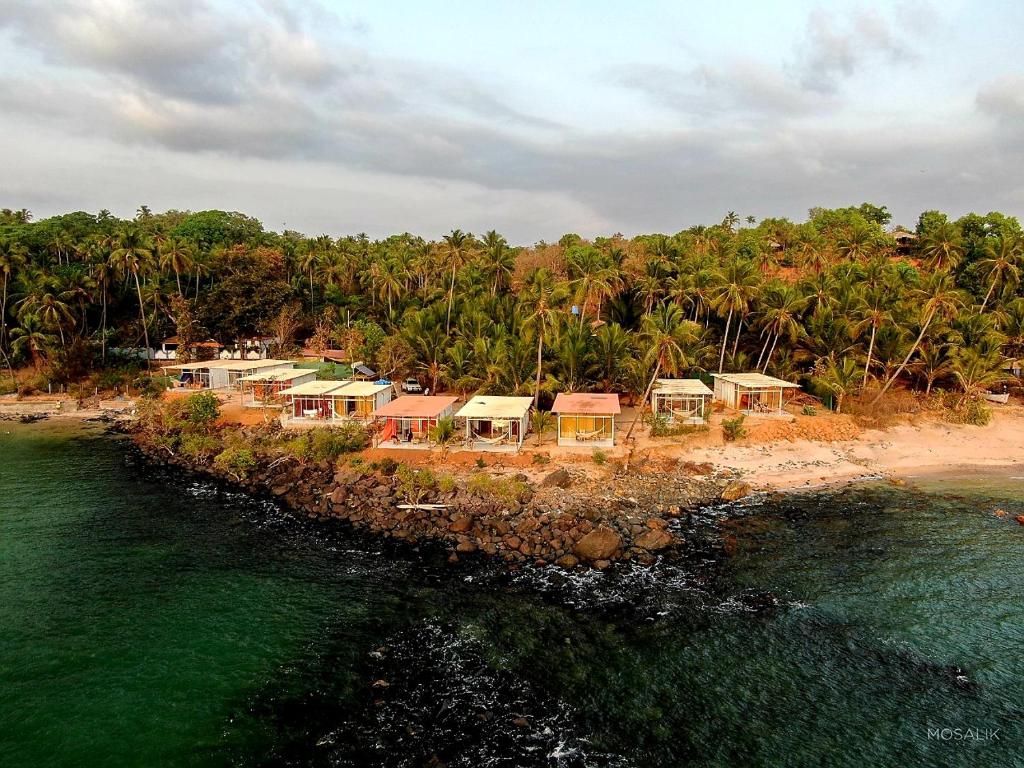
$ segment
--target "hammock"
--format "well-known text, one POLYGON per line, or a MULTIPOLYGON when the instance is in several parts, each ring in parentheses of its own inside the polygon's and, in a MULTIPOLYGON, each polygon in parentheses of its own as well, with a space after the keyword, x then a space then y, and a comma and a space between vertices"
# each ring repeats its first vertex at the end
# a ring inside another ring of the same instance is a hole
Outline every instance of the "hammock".
POLYGON ((590 432, 576 432, 575 437, 576 441, 586 441, 598 438, 607 434, 604 428, 600 428, 590 432))
POLYGON ((703 409, 703 406, 699 406, 687 411, 682 411, 670 408, 669 411, 673 417, 678 419, 699 418, 703 409))
POLYGON ((482 442, 489 445, 496 445, 500 444, 510 437, 509 435, 503 434, 497 437, 486 438, 474 432, 473 437, 474 441, 482 442))

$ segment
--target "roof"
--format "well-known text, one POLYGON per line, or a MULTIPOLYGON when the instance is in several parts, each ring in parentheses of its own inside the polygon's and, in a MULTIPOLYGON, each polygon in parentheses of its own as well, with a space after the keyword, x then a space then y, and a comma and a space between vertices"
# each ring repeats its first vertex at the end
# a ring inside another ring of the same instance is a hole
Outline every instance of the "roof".
POLYGON ((363 381, 341 381, 343 382, 334 382, 343 386, 343 391, 337 394, 348 397, 367 397, 375 395, 380 392, 386 390, 391 389, 392 384, 379 384, 375 382, 363 381))
POLYGON ((252 381, 271 382, 288 381, 310 375, 315 375, 316 371, 312 369, 304 369, 292 368, 294 369, 275 370, 259 372, 241 377, 240 381, 252 381))
POLYGON ((352 365, 354 373, 372 378, 376 378, 377 375, 375 371, 363 364, 357 362, 352 365))
POLYGON ((188 370, 223 368, 227 362, 232 362, 224 360, 214 359, 203 361, 196 361, 185 363, 181 363, 164 367, 169 369, 188 370))
MULTIPOLYGON (((224 345, 212 339, 207 339, 209 340, 192 342, 189 346, 200 347, 215 348, 220 349, 224 347, 224 345)), ((180 345, 180 337, 176 335, 167 338, 162 342, 163 344, 180 345)))
POLYGON ((800 388, 797 384, 759 373, 714 373, 710 375, 717 379, 748 388, 771 387, 794 388, 800 388))
POLYGON ((594 414, 607 415, 620 413, 619 397, 615 394, 597 393, 560 393, 556 396, 551 412, 570 414, 594 414))
POLYGON ((519 397, 478 395, 470 399, 455 416, 462 418, 483 419, 494 418, 498 419, 505 418, 509 419, 525 417, 533 403, 533 398, 527 397, 519 397))
POLYGON ((657 379, 654 391, 656 393, 688 395, 713 395, 713 391, 699 379, 693 378, 684 378, 682 379, 657 379))
POLYGON ((316 380, 302 383, 284 390, 280 394, 285 395, 308 396, 324 395, 330 393, 334 395, 336 390, 342 389, 346 384, 346 382, 338 381, 316 380))
POLYGON ((251 360, 239 359, 230 359, 222 361, 217 367, 234 371, 240 371, 252 369, 257 370, 263 368, 279 366, 294 366, 293 361, 270 359, 255 359, 251 360))
POLYGON ((372 415, 384 417, 412 417, 435 418, 459 401, 457 397, 441 396, 403 395, 375 410, 372 415))

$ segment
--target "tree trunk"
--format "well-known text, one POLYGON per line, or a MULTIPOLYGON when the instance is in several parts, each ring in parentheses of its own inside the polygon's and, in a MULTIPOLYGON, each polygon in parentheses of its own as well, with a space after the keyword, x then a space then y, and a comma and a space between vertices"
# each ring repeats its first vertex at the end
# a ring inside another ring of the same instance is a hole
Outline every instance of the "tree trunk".
POLYGON ((5 272, 2 300, 0 304, 0 350, 6 342, 7 331, 6 316, 6 310, 8 287, 8 277, 5 272))
POLYGON ((872 323, 872 330, 870 338, 869 346, 865 368, 864 379, 863 377, 862 389, 866 389, 873 353, 873 348, 875 340, 877 327, 872 323))
POLYGON ((997 280, 998 279, 994 278, 980 308, 979 313, 983 313, 992 294, 996 286, 997 280))
POLYGON ((772 332, 769 332, 765 339, 762 349, 757 360, 756 368, 760 368, 762 363, 768 347, 773 336, 772 332))
POLYGON ((766 373, 769 364, 781 334, 776 333, 770 350, 767 357, 764 362, 764 367, 761 373, 766 373))
POLYGON ((734 361, 737 354, 739 340, 741 336, 743 328, 744 323, 744 319, 742 316, 738 324, 737 332, 734 339, 734 343, 732 355, 734 361))
POLYGON ((136 285, 140 311, 140 319, 144 336, 145 344, 145 350, 147 369, 149 368, 149 359, 150 347, 148 334, 148 330, 145 318, 144 309, 144 304, 137 272, 133 272, 136 285))
POLYGON ((887 381, 880 392, 872 402, 871 405, 876 404, 889 389, 898 376, 903 372, 912 356, 917 349, 925 334, 935 313, 933 310, 929 315, 913 345, 901 364, 887 381))
POLYGON ((733 312, 731 308, 727 317, 727 323, 725 329, 725 333, 723 337, 720 358, 718 373, 722 373, 724 366, 724 358, 730 327, 733 312))
POLYGON ((660 372, 661 366, 661 360, 659 356, 654 373, 648 385, 641 401, 637 409, 637 412, 624 439, 624 443, 628 443, 635 427, 642 414, 644 407, 656 381, 660 372))
POLYGON ((106 336, 107 306, 107 293, 105 283, 102 289, 102 308, 101 321, 102 325, 101 338, 101 358, 104 365, 106 361, 106 347, 107 343, 106 336))
POLYGON ((450 333, 450 322, 453 300, 455 279, 456 277, 456 265, 453 260, 450 286, 447 312, 446 323, 446 335, 450 333))
POLYGON ((180 276, 180 272, 177 270, 175 270, 176 281, 179 294, 179 297, 184 298, 182 288, 180 276))
POLYGON ((543 334, 543 327, 541 326, 538 331, 537 371, 536 376, 536 381, 534 399, 534 407, 536 410, 539 406, 539 389, 541 380, 542 366, 543 334))

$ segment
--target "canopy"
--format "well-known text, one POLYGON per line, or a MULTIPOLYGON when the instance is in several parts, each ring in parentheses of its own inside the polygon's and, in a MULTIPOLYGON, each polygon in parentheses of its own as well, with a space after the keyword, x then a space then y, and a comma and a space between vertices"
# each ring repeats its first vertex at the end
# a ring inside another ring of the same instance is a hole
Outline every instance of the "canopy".
POLYGON ((373 412, 373 416, 399 418, 436 418, 457 402, 458 398, 445 396, 428 396, 406 395, 400 397, 377 409, 373 412))
POLYGON ((470 399, 457 414, 458 418, 477 419, 520 419, 526 416, 532 405, 533 399, 529 397, 516 397, 480 395, 470 399))
POLYGON ((620 405, 618 395, 601 393, 559 393, 556 397, 551 412, 566 414, 611 415, 620 414, 620 405))

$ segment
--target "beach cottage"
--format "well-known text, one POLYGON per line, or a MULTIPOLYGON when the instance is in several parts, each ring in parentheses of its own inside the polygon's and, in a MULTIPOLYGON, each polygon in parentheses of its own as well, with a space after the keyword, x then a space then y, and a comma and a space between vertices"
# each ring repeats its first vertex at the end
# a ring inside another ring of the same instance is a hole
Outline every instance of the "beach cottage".
POLYGON ((458 398, 447 396, 429 396, 408 395, 397 398, 374 410, 372 415, 376 418, 384 418, 384 425, 380 438, 381 442, 399 447, 420 446, 429 442, 429 431, 435 427, 440 419, 451 417, 458 398))
POLYGON ((619 395, 596 393, 558 393, 551 411, 557 415, 557 444, 563 446, 612 447, 615 441, 615 418, 620 412, 619 395))
POLYGON ((533 401, 531 397, 519 397, 479 395, 473 397, 456 413, 456 418, 463 420, 465 424, 466 446, 474 450, 495 451, 519 451, 529 427, 529 416, 533 401))
POLYGON ((784 394, 787 389, 799 389, 799 385, 759 373, 729 373, 727 374, 712 374, 715 380, 714 398, 729 407, 748 415, 784 415, 784 394))
POLYGON ((668 424, 697 425, 704 423, 714 392, 699 379, 658 379, 652 391, 652 412, 655 418, 664 418, 668 424))
POLYGON ((243 405, 250 407, 259 407, 278 406, 284 403, 283 391, 307 382, 315 381, 317 373, 315 369, 304 369, 293 368, 289 369, 262 371, 244 376, 240 380, 243 396, 243 405))
POLYGON ((267 372, 294 369, 294 363, 290 361, 271 359, 231 359, 222 361, 210 367, 210 386, 215 389, 226 388, 241 389, 241 378, 260 372, 267 372))
POLYGON ((348 381, 310 381, 283 390, 281 394, 285 399, 285 405, 283 423, 295 425, 325 423, 336 423, 352 419, 368 420, 375 409, 390 401, 393 390, 391 384, 377 384, 369 382, 348 381))
POLYGON ((178 371, 178 375, 174 382, 175 388, 181 388, 198 390, 213 388, 211 372, 224 361, 208 360, 167 366, 166 370, 173 370, 178 371))

